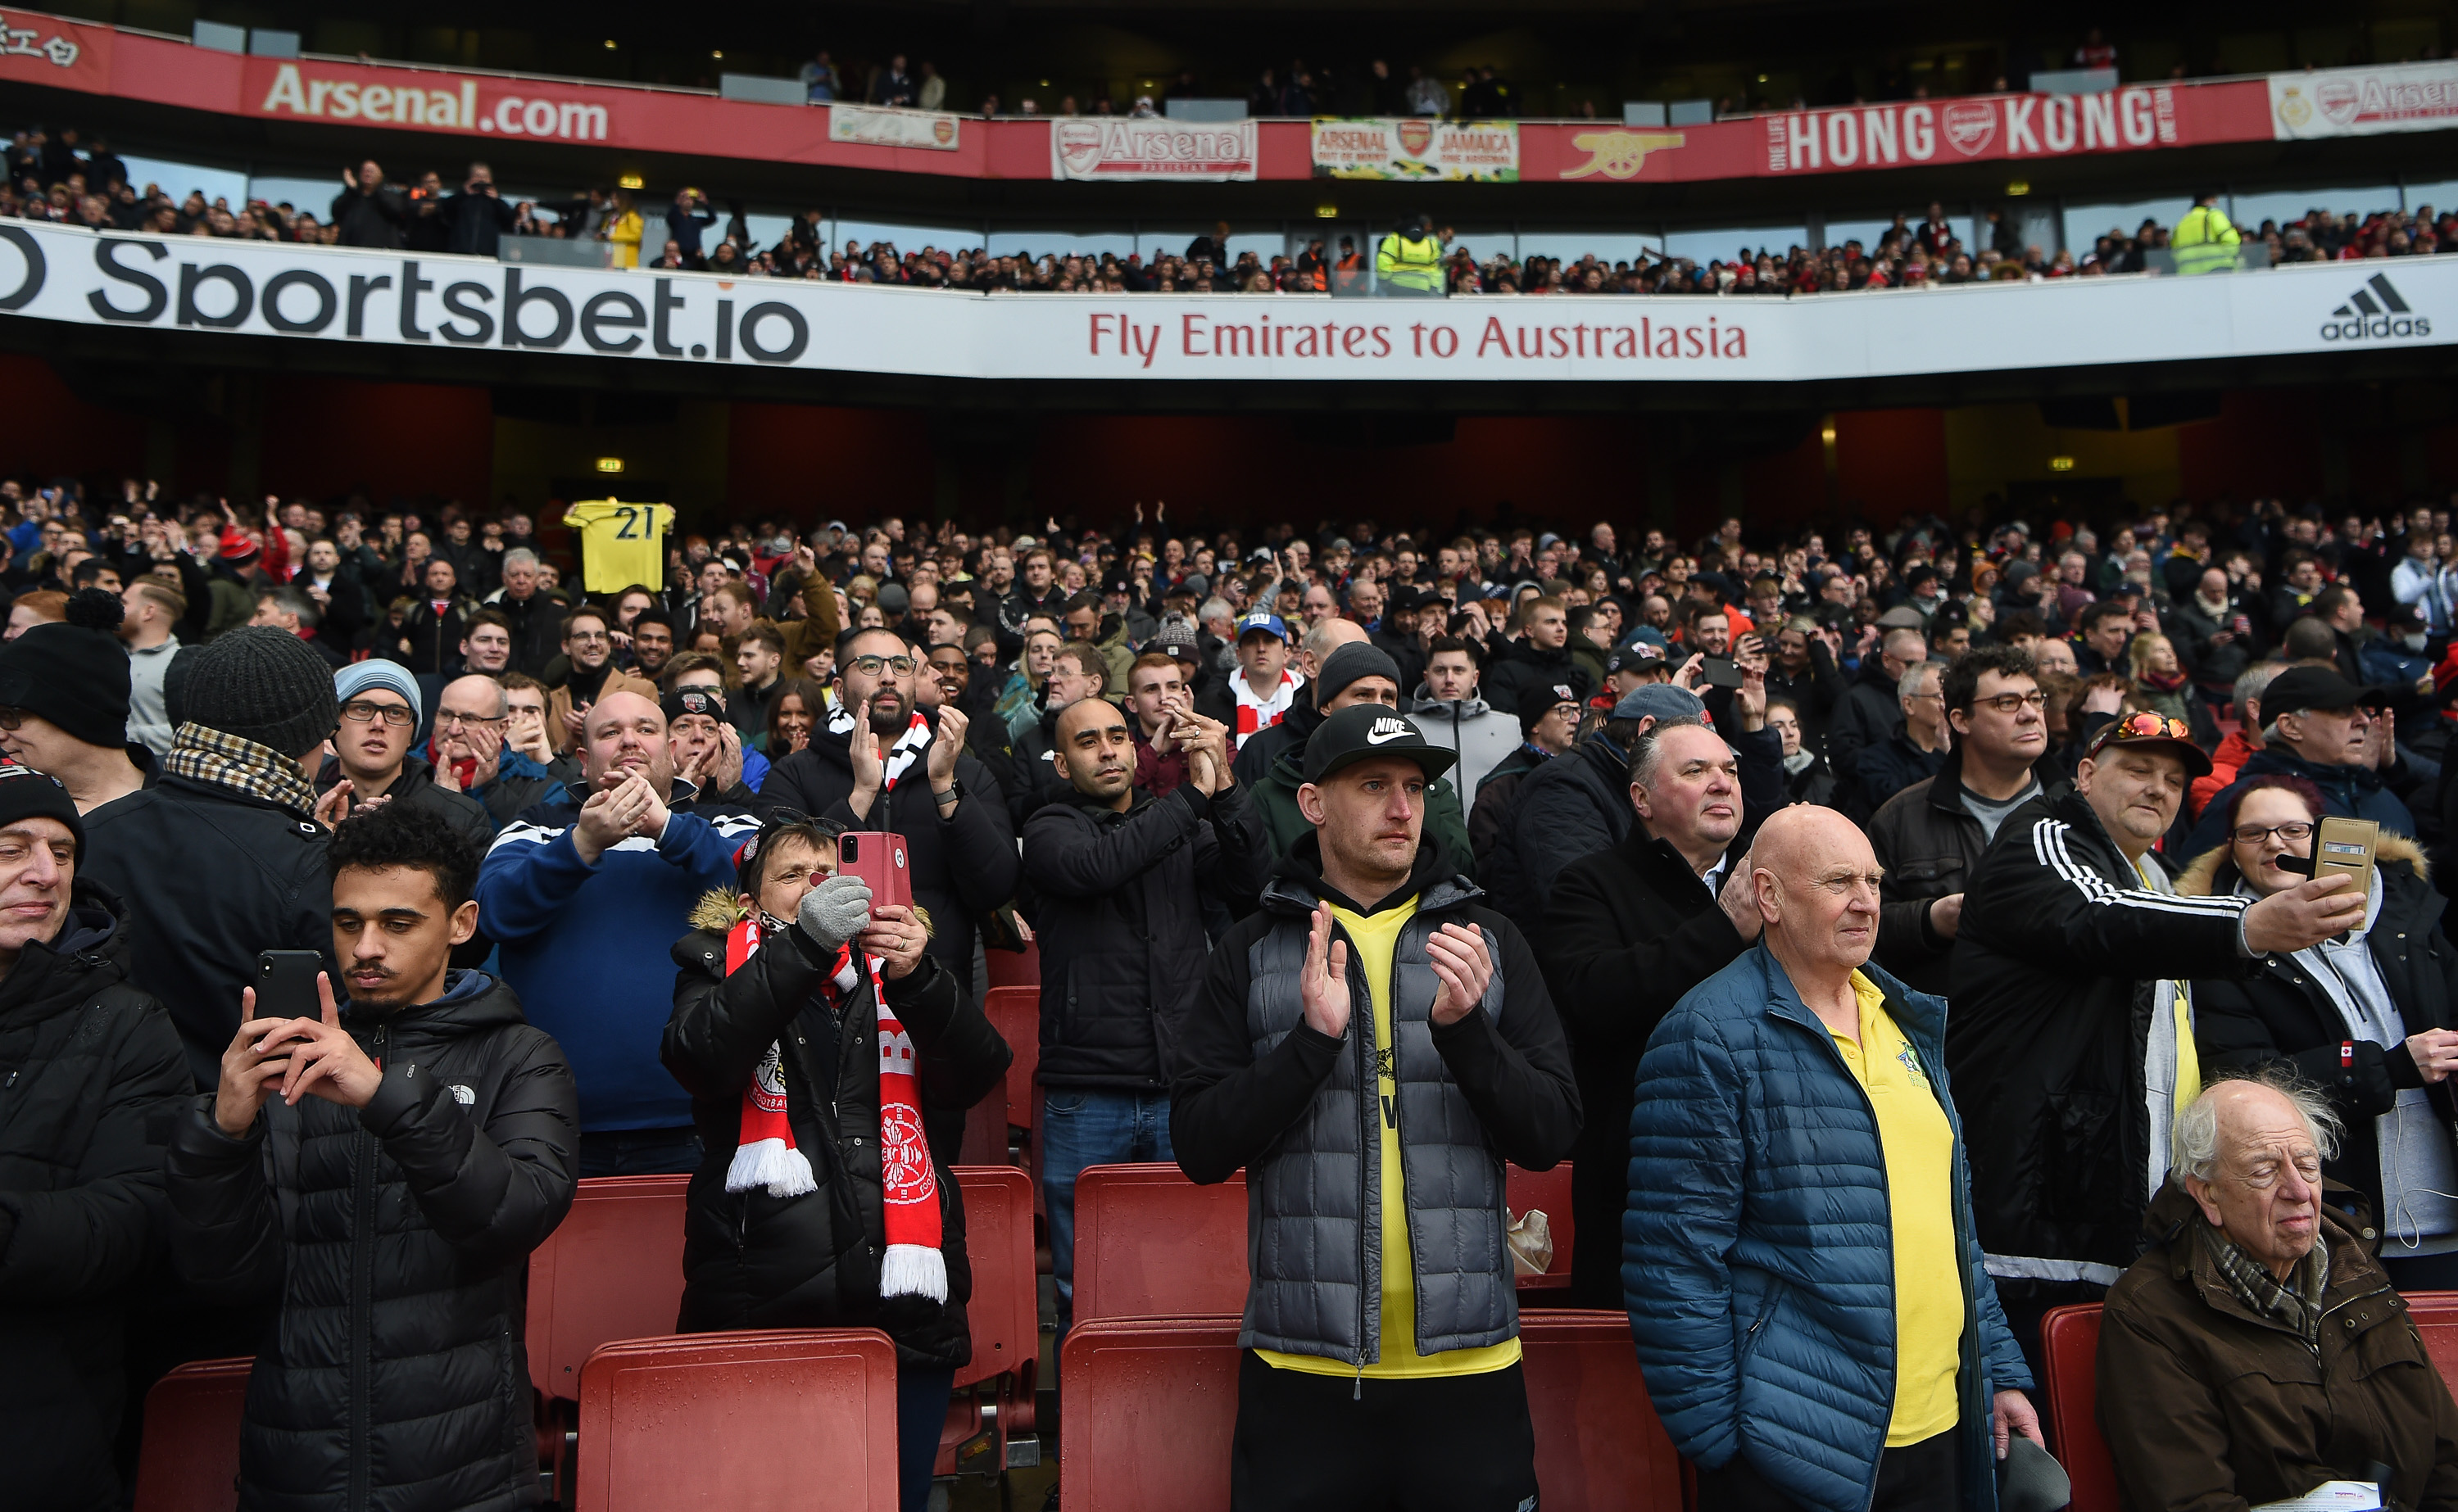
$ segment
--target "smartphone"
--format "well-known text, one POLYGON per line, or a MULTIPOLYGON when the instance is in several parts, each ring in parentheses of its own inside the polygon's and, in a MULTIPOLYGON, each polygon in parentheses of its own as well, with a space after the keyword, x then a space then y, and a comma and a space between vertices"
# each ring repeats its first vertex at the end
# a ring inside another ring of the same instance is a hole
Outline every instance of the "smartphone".
POLYGON ((2368 894, 2372 884, 2379 830, 2378 822, 2340 817, 2326 817, 2321 819, 2314 836, 2313 876, 2319 878, 2340 875, 2352 877, 2357 894, 2368 894))
POLYGON ((848 832, 837 837, 838 873, 862 878, 871 887, 873 910, 888 905, 912 906, 908 846, 903 836, 886 832, 848 832))
POLYGON ((267 950, 260 953, 256 980, 256 1015, 260 1018, 322 1018, 322 1006, 316 979, 324 968, 323 959, 316 952, 307 950, 267 950))
POLYGON ((1736 660, 1728 656, 1710 656, 1701 658, 1700 669, 1703 682, 1710 687, 1724 689, 1739 689, 1744 684, 1743 673, 1736 660))

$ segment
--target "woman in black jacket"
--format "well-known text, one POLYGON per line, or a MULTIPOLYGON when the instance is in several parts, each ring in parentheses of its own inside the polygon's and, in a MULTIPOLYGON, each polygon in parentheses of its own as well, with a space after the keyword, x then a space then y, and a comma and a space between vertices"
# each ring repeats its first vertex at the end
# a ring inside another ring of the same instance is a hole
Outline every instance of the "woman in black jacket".
MULTIPOLYGON (((2282 1062, 2324 1089, 2346 1127, 2338 1155, 2324 1165, 2325 1176, 2364 1193, 2381 1233, 2381 1259, 2401 1290, 2458 1287, 2458 1147, 2453 1147, 2451 1068, 2458 1068, 2458 1034, 2451 1027, 2458 1000, 2458 953, 2440 929, 2444 901, 2429 883, 2424 853, 2405 836, 2380 836, 2367 925, 2339 942, 2264 959, 2248 981, 2198 981, 2195 990, 2195 1036, 2206 1077, 2218 1069, 2282 1062)), ((2197 860, 2177 882, 2179 894, 2274 894, 2305 879, 2279 862, 2310 857, 2323 800, 2304 779, 2273 775, 2237 792, 2226 843, 2197 860)))
POLYGON ((919 910, 887 905, 870 911, 868 889, 836 872, 836 827, 796 816, 773 819, 746 849, 737 893, 713 892, 702 900, 672 955, 680 969, 661 1059, 691 1095, 705 1159, 689 1185, 680 1332, 758 1328, 879 1327, 896 1342, 899 1361, 900 1484, 906 1512, 924 1507, 955 1369, 970 1359, 966 1305, 970 1290, 961 1198, 952 1173, 935 1154, 927 1156, 937 1191, 944 1301, 897 1284, 883 1165, 882 1063, 880 992, 903 1031, 922 1110, 962 1113, 1003 1078, 1012 1054, 949 970, 926 951, 928 918, 919 910), (742 1135, 748 1107, 761 1095, 781 1101, 789 1137, 755 1170, 742 1135), (784 1153, 799 1157, 790 1175, 772 1163, 784 1153))

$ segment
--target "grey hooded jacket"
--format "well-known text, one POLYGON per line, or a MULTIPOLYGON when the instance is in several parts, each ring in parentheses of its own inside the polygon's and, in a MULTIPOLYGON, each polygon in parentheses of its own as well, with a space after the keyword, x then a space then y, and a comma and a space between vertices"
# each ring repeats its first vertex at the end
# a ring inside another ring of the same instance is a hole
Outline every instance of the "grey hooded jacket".
POLYGON ((1315 837, 1307 836, 1263 889, 1259 912, 1228 931, 1213 953, 1203 992, 1188 1019, 1173 1087, 1172 1142, 1185 1173, 1205 1184, 1248 1169, 1250 1287, 1240 1345, 1327 1357, 1362 1367, 1382 1358, 1382 1116, 1396 1120, 1408 1201, 1419 1354, 1489 1346, 1517 1335, 1514 1283, 1504 1241, 1506 1160, 1540 1171, 1559 1162, 1575 1137, 1581 1116, 1566 1042, 1531 950, 1470 882, 1437 868, 1438 847, 1421 847, 1413 875, 1384 901, 1360 908, 1323 882, 1315 837), (1348 979, 1353 1012, 1339 1039, 1304 1024, 1300 987, 1312 911, 1319 899, 1369 915, 1415 897, 1419 906, 1393 948, 1396 1102, 1387 1111, 1372 1092, 1374 1020, 1364 964, 1352 942, 1348 979), (1425 942, 1445 922, 1479 930, 1495 970, 1478 1009, 1446 1026, 1429 1018, 1440 987, 1425 942))

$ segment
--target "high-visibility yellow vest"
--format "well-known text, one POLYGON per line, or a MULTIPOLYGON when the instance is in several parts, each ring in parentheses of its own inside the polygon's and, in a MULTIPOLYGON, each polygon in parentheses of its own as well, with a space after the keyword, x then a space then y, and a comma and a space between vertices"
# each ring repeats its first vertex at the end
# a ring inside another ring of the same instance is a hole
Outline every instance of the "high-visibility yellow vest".
POLYGON ((2198 206, 2183 216, 2170 240, 2178 275, 2198 275, 2226 270, 2234 267, 2242 235, 2217 206, 2198 206))
POLYGON ((1416 239, 1406 233, 1392 233, 1382 239, 1378 249, 1376 266, 1379 281, 1397 287, 1430 294, 1442 292, 1444 282, 1440 264, 1442 241, 1431 234, 1416 239))

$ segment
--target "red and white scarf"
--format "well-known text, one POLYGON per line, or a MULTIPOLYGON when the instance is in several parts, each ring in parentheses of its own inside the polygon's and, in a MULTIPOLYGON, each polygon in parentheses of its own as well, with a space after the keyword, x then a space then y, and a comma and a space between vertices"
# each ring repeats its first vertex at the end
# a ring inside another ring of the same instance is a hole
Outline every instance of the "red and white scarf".
POLYGON ((1297 673, 1284 670, 1280 683, 1269 699, 1257 697, 1242 673, 1232 673, 1231 684, 1234 697, 1236 727, 1234 734, 1237 748, 1240 749, 1251 736, 1281 722, 1291 706, 1296 693, 1305 680, 1297 673))
MULTIPOLYGON (((885 789, 892 793, 897 781, 909 768, 930 741, 933 731, 927 717, 917 709, 913 714, 906 731, 893 745, 882 753, 885 789)), ((829 727, 832 732, 847 735, 849 741, 854 738, 877 738, 867 730, 856 731, 856 715, 841 704, 830 715, 829 727)))
MULTIPOLYGON (((944 1303, 948 1295, 938 1185, 921 1117, 913 1044, 896 1018, 884 990, 879 956, 862 956, 873 991, 879 1043, 879 1132, 886 1248, 882 1261, 881 1296, 923 1295, 944 1303)), ((764 1187, 773 1197, 802 1196, 818 1191, 807 1156, 799 1150, 789 1120, 780 1045, 770 1044, 742 1097, 737 1149, 725 1179, 728 1192, 744 1192, 764 1187)), ((764 931, 757 915, 738 923, 727 936, 726 969, 729 977, 759 950, 764 931)), ((843 948, 825 988, 840 1012, 849 1003, 861 981, 850 945, 843 948)))

